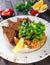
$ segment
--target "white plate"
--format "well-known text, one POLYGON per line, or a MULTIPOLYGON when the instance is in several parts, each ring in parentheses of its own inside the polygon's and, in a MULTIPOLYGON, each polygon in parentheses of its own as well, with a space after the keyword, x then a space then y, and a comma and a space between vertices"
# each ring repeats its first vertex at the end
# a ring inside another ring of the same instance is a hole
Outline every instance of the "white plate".
POLYGON ((26 16, 28 15, 24 16, 16 16, 8 19, 14 20, 12 21, 17 21, 15 20, 19 17, 21 18, 28 17, 32 20, 35 20, 37 22, 42 21, 46 26, 46 28, 47 40, 44 46, 38 50, 34 52, 28 53, 18 53, 14 55, 11 53, 11 52, 13 48, 9 43, 8 39, 6 37, 3 33, 2 26, 3 24, 7 26, 7 22, 6 24, 7 20, 2 21, 0 24, 0 56, 9 61, 17 63, 25 63, 23 64, 27 63, 31 63, 39 61, 49 56, 50 54, 50 25, 46 20, 33 16, 26 16))

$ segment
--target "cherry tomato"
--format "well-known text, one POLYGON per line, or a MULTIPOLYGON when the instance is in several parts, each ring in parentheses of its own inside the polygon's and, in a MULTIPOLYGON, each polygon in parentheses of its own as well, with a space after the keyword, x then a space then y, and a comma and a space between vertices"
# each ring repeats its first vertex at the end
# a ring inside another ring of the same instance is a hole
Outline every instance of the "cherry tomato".
POLYGON ((8 17, 12 15, 13 14, 13 10, 10 8, 8 9, 4 9, 6 10, 1 11, 1 16, 8 17))

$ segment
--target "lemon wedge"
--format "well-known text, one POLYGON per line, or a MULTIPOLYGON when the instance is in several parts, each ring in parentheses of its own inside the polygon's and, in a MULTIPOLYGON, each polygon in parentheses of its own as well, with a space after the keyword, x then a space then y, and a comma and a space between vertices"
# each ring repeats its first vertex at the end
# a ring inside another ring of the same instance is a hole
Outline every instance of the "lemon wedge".
POLYGON ((14 36, 14 40, 15 44, 17 44, 19 40, 15 37, 14 36))
POLYGON ((40 8, 39 10, 42 11, 48 9, 48 8, 47 4, 43 4, 40 8))
POLYGON ((24 43, 24 39, 22 38, 21 38, 15 47, 12 52, 14 54, 18 53, 22 48, 24 43))
POLYGON ((41 0, 39 1, 32 6, 33 9, 38 9, 39 11, 40 6, 44 5, 43 4, 43 0, 41 0))

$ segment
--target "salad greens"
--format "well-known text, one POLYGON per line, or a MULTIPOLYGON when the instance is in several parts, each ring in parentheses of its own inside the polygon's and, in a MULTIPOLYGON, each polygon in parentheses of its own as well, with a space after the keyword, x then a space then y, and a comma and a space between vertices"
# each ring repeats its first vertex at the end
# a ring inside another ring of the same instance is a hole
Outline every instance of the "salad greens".
POLYGON ((31 7, 36 1, 37 0, 33 0, 31 1, 21 2, 23 3, 19 2, 15 7, 15 9, 19 11, 23 12, 23 14, 27 14, 30 9, 33 9, 31 7))
POLYGON ((36 39, 37 39, 41 40, 44 32, 45 32, 46 27, 45 26, 42 22, 35 23, 37 22, 33 21, 31 22, 24 20, 23 21, 19 27, 18 30, 19 28, 19 34, 21 37, 25 37, 26 39, 30 39, 34 41, 36 39))

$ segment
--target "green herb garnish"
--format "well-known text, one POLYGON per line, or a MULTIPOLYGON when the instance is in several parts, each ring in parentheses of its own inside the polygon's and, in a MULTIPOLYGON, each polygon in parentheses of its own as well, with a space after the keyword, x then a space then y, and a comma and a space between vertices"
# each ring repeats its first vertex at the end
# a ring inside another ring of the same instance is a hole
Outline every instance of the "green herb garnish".
POLYGON ((42 38, 43 33, 44 33, 46 28, 44 24, 41 22, 36 23, 35 21, 29 22, 27 20, 23 20, 23 21, 19 27, 18 30, 19 28, 19 34, 21 37, 25 37, 27 39, 31 39, 32 40, 37 39, 41 40, 42 38))
POLYGON ((34 0, 30 1, 26 1, 25 3, 23 2, 21 3, 20 1, 15 7, 15 8, 18 12, 19 11, 23 12, 23 14, 27 14, 30 9, 33 9, 31 7, 36 1, 37 0, 34 0))

